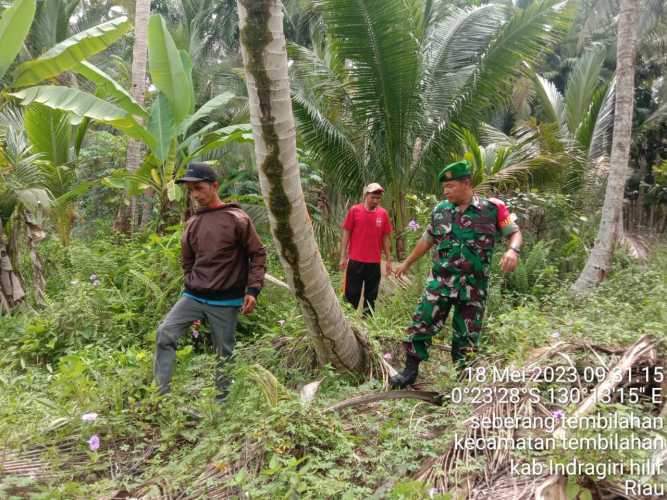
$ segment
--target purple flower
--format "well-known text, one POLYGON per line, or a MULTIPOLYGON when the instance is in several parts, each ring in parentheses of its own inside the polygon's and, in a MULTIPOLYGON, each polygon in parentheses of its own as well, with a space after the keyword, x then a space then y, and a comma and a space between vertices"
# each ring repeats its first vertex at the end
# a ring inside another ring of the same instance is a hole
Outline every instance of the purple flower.
POLYGON ((100 441, 99 436, 95 434, 88 441, 89 447, 91 451, 96 451, 99 449, 100 445, 100 441))
POLYGON ((408 229, 414 232, 418 230, 419 230, 420 226, 418 222, 414 220, 411 220, 408 225, 408 229))
POLYGON ((94 281, 99 281, 99 277, 94 273, 90 275, 89 280, 92 283, 96 282, 94 281))
POLYGON ((82 415, 81 419, 85 422, 93 422, 97 419, 98 415, 97 413, 91 412, 92 413, 87 413, 82 415))
POLYGON ((197 338, 199 337, 199 332, 196 328, 192 328, 192 337, 196 339, 197 338))
POLYGON ((93 286, 97 287, 101 284, 100 280, 95 279, 92 283, 93 286))
POLYGON ((565 416, 565 412, 564 411, 559 409, 553 412, 552 415, 557 421, 561 421, 565 416))
POLYGON ((388 361, 392 360, 393 359, 393 355, 389 352, 387 352, 383 354, 383 358, 388 361))

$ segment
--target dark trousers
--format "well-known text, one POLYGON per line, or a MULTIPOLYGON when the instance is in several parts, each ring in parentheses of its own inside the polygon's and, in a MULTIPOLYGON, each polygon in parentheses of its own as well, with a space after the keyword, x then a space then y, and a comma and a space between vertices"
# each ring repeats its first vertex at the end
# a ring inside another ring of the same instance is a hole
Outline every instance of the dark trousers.
POLYGON ((405 344, 408 352, 414 352, 423 360, 428 360, 428 349, 434 336, 438 334, 444 325, 450 310, 454 309, 452 321, 453 327, 452 346, 451 353, 453 361, 458 368, 464 368, 468 362, 472 360, 479 347, 485 306, 484 302, 462 301, 437 294, 432 294, 425 290, 412 318, 412 323, 406 330, 407 336, 405 344))
POLYGON ((346 276, 345 298, 356 310, 361 299, 362 286, 364 290, 364 315, 367 316, 374 308, 374 303, 379 291, 379 285, 381 278, 381 267, 380 263, 366 263, 352 260, 348 260, 346 276))
POLYGON ((204 304, 187 297, 181 297, 172 308, 162 323, 158 326, 154 368, 155 377, 162 394, 168 392, 175 358, 178 339, 185 333, 195 320, 206 320, 211 330, 211 336, 218 358, 216 373, 216 385, 220 393, 225 393, 230 382, 224 377, 222 370, 225 362, 232 354, 235 344, 235 331, 238 319, 239 308, 209 305, 204 304))

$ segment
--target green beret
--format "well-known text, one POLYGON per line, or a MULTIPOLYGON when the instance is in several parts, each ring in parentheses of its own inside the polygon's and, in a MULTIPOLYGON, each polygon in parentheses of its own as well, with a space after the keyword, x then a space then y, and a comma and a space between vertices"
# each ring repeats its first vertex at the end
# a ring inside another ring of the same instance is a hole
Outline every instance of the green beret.
POLYGON ((438 178, 440 182, 460 179, 468 177, 471 175, 471 166, 467 160, 461 160, 449 164, 444 167, 440 173, 438 178))

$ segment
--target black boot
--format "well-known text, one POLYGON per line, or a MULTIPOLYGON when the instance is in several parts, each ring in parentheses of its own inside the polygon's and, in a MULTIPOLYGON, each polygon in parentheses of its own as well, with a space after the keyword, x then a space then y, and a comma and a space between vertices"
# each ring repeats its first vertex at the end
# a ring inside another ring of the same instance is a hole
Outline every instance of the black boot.
POLYGON ((417 355, 409 351, 406 355, 406 363, 403 372, 390 378, 390 384, 393 389, 402 389, 412 384, 417 380, 419 364, 421 362, 421 358, 417 355))

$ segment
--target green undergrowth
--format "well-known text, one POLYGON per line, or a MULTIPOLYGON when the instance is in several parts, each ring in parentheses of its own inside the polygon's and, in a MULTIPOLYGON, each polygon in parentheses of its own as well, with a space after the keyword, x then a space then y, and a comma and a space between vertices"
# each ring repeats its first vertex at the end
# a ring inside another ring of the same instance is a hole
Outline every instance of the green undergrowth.
MULTIPOLYGON (((235 383, 225 405, 216 405, 213 385, 214 359, 203 328, 197 339, 187 332, 179 346, 172 394, 159 399, 151 382, 155 328, 179 293, 178 233, 126 242, 102 241, 85 244, 76 241, 67 251, 46 245, 47 303, 0 320, 0 447, 15 453, 41 449, 52 473, 49 477, 0 474, 0 498, 92 498, 120 492, 162 495, 167 487, 205 498, 214 486, 238 498, 421 498, 429 494, 411 479, 426 461, 443 453, 450 439, 471 408, 465 405, 435 406, 412 400, 393 400, 328 412, 330 405, 359 395, 384 390, 376 372, 372 379, 341 375, 329 367, 319 368, 304 329, 300 311, 287 290, 269 284, 261 294, 257 312, 241 321, 234 359, 227 368, 235 383), (321 380, 317 394, 311 402, 301 401, 302 386, 321 380), (94 435, 100 439, 100 449, 91 452, 88 441, 94 435), (98 413, 95 422, 82 421, 83 413, 98 413), (97 286, 90 278, 93 273, 100 279, 97 286)), ((522 293, 506 279, 494 278, 485 323, 484 360, 501 365, 522 363, 533 349, 560 341, 586 341, 609 346, 626 346, 647 332, 661 338, 667 329, 667 248, 657 249, 648 266, 642 267, 620 256, 611 277, 589 298, 575 299, 566 294, 569 281, 555 272, 542 278, 541 293, 522 293)), ((381 295, 375 317, 364 322, 348 308, 349 320, 364 327, 375 350, 396 366, 402 364, 400 340, 421 292, 423 264, 408 287, 381 295)), ((457 384, 446 350, 450 325, 432 347, 433 359, 424 365, 420 388, 447 392, 457 384)), ((272 257, 269 272, 282 279, 277 261, 272 257)), ((341 277, 332 272, 335 284, 341 277)))

